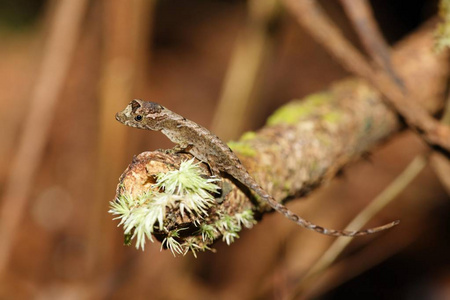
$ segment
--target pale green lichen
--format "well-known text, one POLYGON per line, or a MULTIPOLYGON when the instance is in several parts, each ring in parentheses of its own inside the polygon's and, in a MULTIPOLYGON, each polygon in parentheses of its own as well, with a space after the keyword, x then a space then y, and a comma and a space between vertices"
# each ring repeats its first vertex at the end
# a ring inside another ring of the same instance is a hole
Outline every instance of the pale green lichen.
POLYGON ((255 223, 256 225, 256 222, 254 218, 253 211, 249 210, 244 210, 243 212, 235 214, 234 217, 236 220, 239 226, 243 226, 246 228, 252 228, 255 223))
POLYGON ((333 111, 323 114, 322 119, 325 121, 333 124, 336 123, 341 120, 342 116, 340 113, 333 111))
POLYGON ((170 250, 174 256, 179 255, 185 255, 188 249, 184 247, 178 242, 177 238, 179 238, 179 230, 175 230, 170 232, 169 232, 167 236, 164 239, 161 244, 161 251, 164 247, 170 250))
MULTIPOLYGON (((212 249, 208 247, 205 245, 201 246, 196 243, 193 239, 188 239, 183 245, 184 249, 186 249, 186 251, 190 251, 196 259, 197 257, 197 252, 201 251, 203 252, 207 250, 211 250, 212 249)), ((182 254, 185 255, 186 253, 182 254)))
MULTIPOLYGON (((136 247, 144 249, 145 241, 145 236, 153 242, 151 234, 157 222, 159 227, 163 226, 163 221, 165 213, 165 207, 170 204, 172 198, 165 195, 161 196, 148 192, 134 198, 129 194, 123 194, 114 201, 109 204, 111 208, 109 212, 114 215, 118 215, 113 219, 121 219, 118 226, 123 225, 124 233, 128 238, 128 243, 136 237, 137 238, 136 247)), ((127 239, 125 241, 127 244, 127 239)))
POLYGON ((257 151, 251 146, 247 143, 243 142, 239 142, 231 141, 226 144, 233 150, 233 151, 238 153, 243 156, 249 157, 253 157, 257 155, 257 151))
POLYGON ((222 235, 222 240, 226 242, 228 246, 229 245, 234 242, 235 238, 239 238, 238 232, 242 229, 240 225, 237 221, 236 219, 229 215, 223 215, 215 224, 218 230, 222 235))
POLYGON ((194 164, 194 159, 181 163, 179 170, 175 170, 164 173, 158 174, 157 179, 156 187, 163 188, 166 194, 174 194, 184 198, 180 204, 180 208, 182 215, 185 209, 190 213, 195 213, 199 215, 203 215, 206 214, 206 210, 213 204, 214 199, 211 193, 218 193, 219 188, 215 183, 220 180, 216 178, 210 178, 206 179, 201 176, 201 169, 199 168, 199 164, 194 164))
POLYGON ((446 48, 450 48, 450 0, 441 0, 439 6, 439 14, 442 19, 442 21, 437 27, 435 31, 435 52, 439 52, 446 48))
POLYGON ((257 155, 257 151, 248 143, 247 142, 252 140, 256 138, 257 134, 253 131, 249 131, 244 133, 241 137, 239 141, 231 141, 226 144, 233 150, 233 151, 238 153, 243 156, 252 157, 256 156, 257 155))
POLYGON ((219 220, 218 220, 212 224, 202 224, 199 231, 201 235, 204 242, 210 242, 217 238, 218 236, 222 235, 222 240, 226 242, 229 246, 235 239, 239 238, 238 232, 240 232, 244 226, 246 228, 251 228, 256 222, 254 219, 253 212, 250 210, 245 210, 245 211, 231 215, 224 214, 220 216, 219 220))
POLYGON ((248 131, 243 134, 242 135, 240 139, 240 141, 248 141, 253 140, 256 136, 257 138, 257 134, 253 131, 248 131))
POLYGON ((140 248, 144 251, 144 246, 147 238, 152 242, 153 242, 152 234, 158 223, 158 229, 161 230, 163 229, 166 207, 171 206, 180 199, 177 195, 173 195, 161 193, 162 194, 153 194, 153 197, 146 203, 133 207, 130 213, 123 223, 124 231, 125 234, 129 234, 133 231, 132 239, 136 238, 136 248, 140 248))
POLYGON ((239 238, 239 235, 234 231, 225 231, 223 234, 223 238, 222 240, 228 244, 226 245, 231 245, 235 240, 235 239, 239 238))
POLYGON ((211 224, 208 224, 204 223, 200 225, 200 231, 202 238, 203 241, 206 242, 212 242, 217 237, 218 233, 218 232, 215 226, 211 224))
POLYGON ((290 125, 296 123, 304 117, 310 116, 312 114, 317 111, 317 108, 321 107, 330 100, 331 96, 330 92, 319 92, 321 93, 312 94, 301 100, 291 102, 281 107, 277 110, 269 117, 267 121, 267 125, 271 126, 279 124, 286 124, 290 125))
POLYGON ((238 232, 242 231, 242 227, 251 228, 256 222, 254 219, 253 212, 250 210, 246 210, 241 213, 238 213, 233 216, 229 215, 222 215, 220 219, 214 223, 215 232, 219 232, 222 236, 222 240, 226 242, 229 245, 234 242, 235 239, 239 238, 238 232))

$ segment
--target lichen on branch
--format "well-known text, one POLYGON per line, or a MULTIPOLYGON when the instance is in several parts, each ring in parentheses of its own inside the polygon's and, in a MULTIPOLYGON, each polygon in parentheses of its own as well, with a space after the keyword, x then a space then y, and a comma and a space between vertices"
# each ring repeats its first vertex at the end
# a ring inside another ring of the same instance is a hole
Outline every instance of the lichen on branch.
POLYGON ((435 50, 438 52, 450 47, 450 0, 441 0, 439 6, 439 16, 441 17, 441 21, 438 25, 435 32, 435 37, 436 41, 435 46, 435 50))

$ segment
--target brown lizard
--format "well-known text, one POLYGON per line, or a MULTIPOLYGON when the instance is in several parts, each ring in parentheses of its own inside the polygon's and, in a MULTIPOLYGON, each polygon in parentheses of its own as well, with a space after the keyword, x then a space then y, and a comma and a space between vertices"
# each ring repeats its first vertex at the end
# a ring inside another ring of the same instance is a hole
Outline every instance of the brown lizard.
POLYGON ((179 115, 159 104, 136 99, 131 101, 123 111, 116 114, 116 119, 120 122, 129 126, 147 130, 160 131, 167 136, 170 140, 178 145, 176 149, 179 149, 188 152, 201 161, 208 164, 213 174, 225 173, 231 176, 255 192, 275 210, 296 223, 303 227, 326 235, 337 236, 345 236, 349 237, 366 235, 384 230, 392 227, 398 224, 398 220, 382 226, 358 231, 351 231, 327 229, 312 223, 300 217, 292 212, 285 206, 277 201, 261 187, 251 176, 231 149, 221 140, 215 135, 202 126, 179 115))

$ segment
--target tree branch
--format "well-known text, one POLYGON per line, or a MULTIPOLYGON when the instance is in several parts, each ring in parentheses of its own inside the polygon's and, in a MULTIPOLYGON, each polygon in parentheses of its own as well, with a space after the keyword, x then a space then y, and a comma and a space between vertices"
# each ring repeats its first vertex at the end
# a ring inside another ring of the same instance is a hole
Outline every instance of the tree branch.
MULTIPOLYGON (((388 186, 363 210, 352 220, 346 228, 346 230, 357 230, 365 225, 370 219, 395 198, 415 179, 428 164, 428 157, 420 155, 415 158, 399 176, 388 186)), ((313 283, 317 276, 319 276, 334 263, 337 258, 353 239, 345 239, 341 237, 335 240, 331 245, 300 280, 294 290, 292 299, 295 299, 304 293, 313 283)))
MULTIPOLYGON (((400 129, 402 125, 395 112, 385 104, 380 93, 373 87, 363 80, 352 78, 334 84, 330 89, 287 104, 276 111, 268 120, 268 125, 257 132, 245 134, 239 142, 229 144, 252 175, 271 194, 280 201, 307 194, 315 188, 331 178, 345 165, 353 161, 400 129)), ((443 57, 437 57, 432 53, 433 35, 429 27, 421 31, 404 42, 393 54, 393 61, 396 68, 406 81, 413 80, 417 83, 411 87, 411 92, 421 95, 420 99, 426 99, 426 109, 433 113, 440 105, 448 71, 442 61, 443 57)), ((157 174, 176 169, 180 162, 191 158, 189 154, 152 153, 146 152, 137 156, 121 177, 118 193, 118 197, 127 193, 138 193, 147 191, 155 181, 157 174)), ((259 214, 270 210, 269 206, 259 205, 231 181, 225 180, 222 185, 225 199, 216 198, 217 205, 210 208, 209 215, 202 222, 215 222, 224 215, 234 216, 250 209, 259 214)), ((171 209, 171 228, 186 229, 179 232, 182 240, 204 246, 208 246, 196 230, 195 219, 187 219, 171 209)), ((207 167, 203 165, 203 174, 209 175, 207 167)), ((159 235, 160 241, 167 237, 159 235)))

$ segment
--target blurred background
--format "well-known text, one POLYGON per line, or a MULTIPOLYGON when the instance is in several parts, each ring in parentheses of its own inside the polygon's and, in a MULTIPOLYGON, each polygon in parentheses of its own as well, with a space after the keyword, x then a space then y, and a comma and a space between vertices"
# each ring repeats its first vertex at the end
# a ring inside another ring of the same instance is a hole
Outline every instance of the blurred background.
MULTIPOLYGON (((288 101, 325 88, 331 83, 348 75, 321 47, 312 40, 277 0, 132 0, 128 1, 48 0, 1 0, 0 7, 0 189, 1 196, 0 299, 284 299, 296 289, 301 278, 332 242, 332 238, 298 229, 296 225, 276 214, 268 214, 251 230, 244 231, 231 247, 220 241, 215 244, 216 253, 201 253, 197 259, 190 255, 174 258, 169 251, 160 251, 160 244, 148 244, 144 252, 123 245, 123 233, 108 211, 120 175, 134 155, 144 151, 173 147, 163 135, 127 128, 113 118, 133 97, 156 101, 212 130, 225 140, 236 139, 245 131, 258 129, 275 109, 288 101)), ((426 169, 383 214, 386 220, 401 218, 406 225, 398 228, 398 233, 355 240, 317 284, 306 288, 305 297, 324 299, 359 298, 450 299, 450 212, 449 197, 430 168, 426 169)), ((344 174, 309 197, 290 202, 289 208, 318 224, 340 229, 390 182, 418 154, 426 149, 414 135, 405 132, 397 135, 372 153, 370 161, 359 161, 347 169, 344 174), (347 219, 341 219, 341 211, 346 211, 347 219), (334 201, 337 194, 342 200, 334 201)), ((437 13, 437 1, 424 0, 404 1, 372 1, 375 15, 388 42, 392 45, 437 13)), ((320 1, 326 11, 357 46, 358 40, 338 1, 320 1)))

